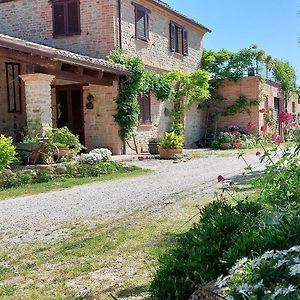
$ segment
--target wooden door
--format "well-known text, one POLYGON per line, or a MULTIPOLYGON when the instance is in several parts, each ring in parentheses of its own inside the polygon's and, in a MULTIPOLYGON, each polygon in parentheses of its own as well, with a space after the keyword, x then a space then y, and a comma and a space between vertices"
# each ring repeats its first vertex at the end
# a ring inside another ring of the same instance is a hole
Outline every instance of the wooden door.
POLYGON ((274 98, 274 111, 275 127, 275 131, 277 134, 281 134, 279 118, 280 110, 280 99, 278 98, 274 98))
POLYGON ((65 87, 56 87, 57 103, 57 127, 60 128, 65 126, 69 128, 72 133, 79 136, 81 143, 85 143, 84 128, 83 103, 82 94, 82 86, 75 86, 69 87, 63 86, 65 87))

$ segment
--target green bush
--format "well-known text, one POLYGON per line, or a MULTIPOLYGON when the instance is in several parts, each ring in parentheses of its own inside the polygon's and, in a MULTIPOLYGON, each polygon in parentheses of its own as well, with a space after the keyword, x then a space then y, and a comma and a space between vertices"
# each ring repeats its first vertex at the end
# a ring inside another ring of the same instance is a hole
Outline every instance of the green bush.
POLYGON ((1 171, 6 168, 12 163, 14 159, 16 154, 16 150, 14 146, 12 144, 12 138, 8 137, 3 136, 5 135, 0 135, 0 171, 1 171))
POLYGON ((55 178, 54 174, 51 172, 47 170, 41 170, 37 171, 34 181, 34 183, 45 183, 49 182, 55 178))
POLYGON ((183 146, 184 140, 184 136, 182 135, 177 135, 175 131, 171 131, 173 132, 166 132, 164 135, 160 137, 159 146, 160 148, 165 149, 181 149, 183 146))
POLYGON ((226 272, 226 265, 220 259, 225 251, 232 247, 232 241, 248 228, 252 224, 258 221, 261 215, 262 208, 261 204, 242 202, 234 206, 222 201, 217 201, 210 204, 201 210, 201 215, 200 222, 194 226, 191 230, 179 237, 173 250, 159 259, 159 268, 150 287, 150 291, 153 299, 162 300, 182 300, 189 299, 196 286, 212 280, 216 278, 221 274, 226 272))
POLYGON ((78 136, 76 136, 72 133, 70 131, 67 127, 63 127, 47 133, 48 141, 47 143, 50 145, 54 145, 55 146, 59 149, 65 149, 63 148, 72 149, 76 154, 79 153, 82 149, 83 151, 84 147, 80 142, 78 136))

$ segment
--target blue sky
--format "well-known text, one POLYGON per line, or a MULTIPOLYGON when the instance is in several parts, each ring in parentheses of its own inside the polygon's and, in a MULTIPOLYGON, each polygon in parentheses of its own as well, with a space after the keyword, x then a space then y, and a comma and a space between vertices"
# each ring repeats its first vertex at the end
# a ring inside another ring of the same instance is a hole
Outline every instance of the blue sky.
POLYGON ((231 50, 237 50, 256 44, 263 49, 274 58, 286 59, 295 67, 300 78, 300 44, 297 43, 297 39, 300 38, 300 18, 297 14, 300 9, 300 0, 208 0, 165 0, 168 4, 210 28, 213 32, 205 36, 205 48, 218 50, 224 48, 231 50))

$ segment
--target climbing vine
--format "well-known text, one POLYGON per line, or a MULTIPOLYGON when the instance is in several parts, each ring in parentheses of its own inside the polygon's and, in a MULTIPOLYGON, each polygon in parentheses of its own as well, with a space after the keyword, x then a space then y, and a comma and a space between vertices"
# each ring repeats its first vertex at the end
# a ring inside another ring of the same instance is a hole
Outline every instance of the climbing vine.
POLYGON ((175 108, 172 114, 174 120, 173 129, 181 130, 179 125, 181 116, 184 109, 190 108, 195 101, 208 99, 210 95, 209 88, 209 83, 210 77, 208 72, 204 70, 198 70, 189 74, 186 74, 177 69, 163 74, 158 74, 146 69, 144 63, 139 57, 128 57, 122 49, 114 49, 107 58, 113 62, 125 65, 131 74, 130 78, 123 78, 121 81, 119 95, 116 100, 117 104, 117 113, 114 119, 120 124, 120 137, 124 140, 129 139, 138 123, 138 117, 140 110, 137 99, 138 95, 145 93, 153 93, 159 101, 173 101, 175 108))
POLYGON ((138 95, 149 92, 152 92, 158 99, 163 101, 169 99, 171 94, 171 87, 169 81, 165 75, 158 75, 145 69, 145 65, 141 59, 137 57, 128 57, 124 51, 119 49, 114 49, 108 56, 109 60, 115 63, 125 65, 131 74, 130 78, 122 78, 120 81, 120 88, 118 98, 116 99, 117 105, 117 113, 114 117, 120 126, 120 137, 124 140, 129 139, 138 123, 138 116, 140 112, 140 108, 137 99, 138 95))

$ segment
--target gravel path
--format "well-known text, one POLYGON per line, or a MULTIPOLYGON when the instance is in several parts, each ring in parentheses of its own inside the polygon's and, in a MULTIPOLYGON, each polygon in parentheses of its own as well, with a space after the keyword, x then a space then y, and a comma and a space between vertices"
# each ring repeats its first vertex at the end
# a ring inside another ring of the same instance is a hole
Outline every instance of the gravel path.
MULTIPOLYGON (((50 235, 63 225, 72 222, 90 220, 94 218, 98 219, 103 217, 120 215, 126 211, 142 208, 149 205, 159 205, 185 197, 200 197, 204 193, 212 192, 216 187, 216 178, 220 174, 227 178, 241 175, 245 166, 244 162, 234 157, 221 157, 211 156, 207 158, 191 160, 184 162, 175 163, 171 161, 148 160, 134 163, 140 166, 154 170, 152 174, 134 178, 129 178, 85 185, 72 188, 66 190, 8 200, 0 201, 0 230, 3 242, 9 236, 17 242, 21 240, 28 241, 41 238, 50 235)), ((251 154, 246 160, 255 165, 258 165, 258 158, 251 154)))

